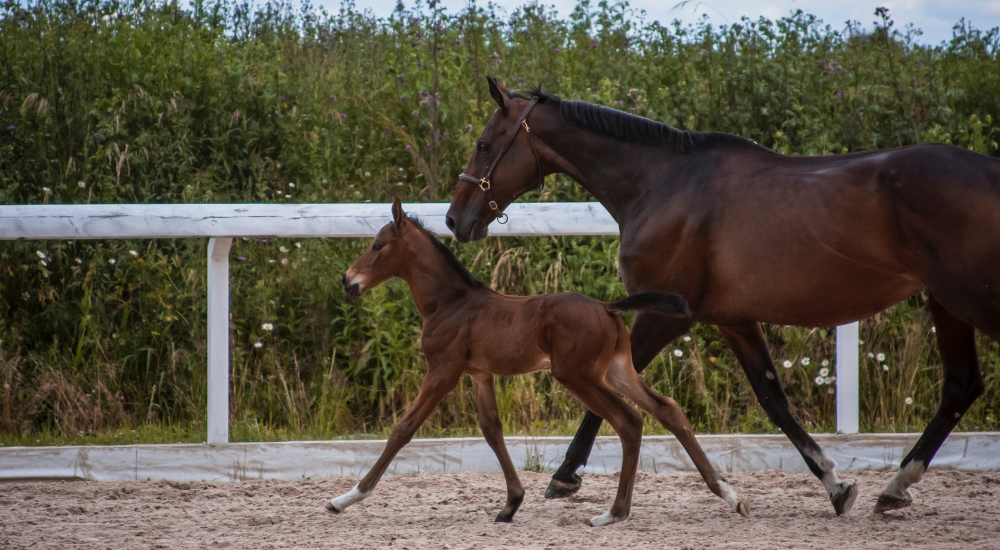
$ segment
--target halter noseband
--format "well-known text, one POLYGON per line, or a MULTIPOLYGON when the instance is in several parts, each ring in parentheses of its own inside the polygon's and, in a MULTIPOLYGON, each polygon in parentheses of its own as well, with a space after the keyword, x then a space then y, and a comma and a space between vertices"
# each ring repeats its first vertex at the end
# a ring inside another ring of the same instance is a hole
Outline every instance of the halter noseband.
MULTIPOLYGON (((459 174, 459 179, 465 181, 478 185, 479 188, 486 193, 486 197, 490 208, 495 212, 498 223, 505 224, 508 217, 499 209, 498 204, 492 196, 490 180, 497 166, 516 136, 519 129, 523 126, 526 132, 530 133, 530 129, 526 121, 528 115, 532 109, 538 102, 539 99, 537 96, 531 98, 516 124, 509 134, 504 144, 499 153, 490 166, 484 178, 477 178, 465 173, 459 174)), ((537 153, 529 136, 529 141, 535 156, 536 164, 539 164, 537 153)), ((540 165, 539 167, 539 174, 541 178, 540 165)))

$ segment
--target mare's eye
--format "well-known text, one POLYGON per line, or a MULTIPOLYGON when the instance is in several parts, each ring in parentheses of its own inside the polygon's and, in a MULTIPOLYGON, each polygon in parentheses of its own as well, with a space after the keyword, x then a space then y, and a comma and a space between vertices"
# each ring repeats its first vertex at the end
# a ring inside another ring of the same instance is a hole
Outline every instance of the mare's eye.
POLYGON ((376 252, 377 252, 382 249, 385 245, 385 243, 378 242, 374 242, 372 245, 372 250, 376 252))
POLYGON ((490 149, 490 143, 480 142, 478 145, 478 151, 482 153, 488 153, 490 149))

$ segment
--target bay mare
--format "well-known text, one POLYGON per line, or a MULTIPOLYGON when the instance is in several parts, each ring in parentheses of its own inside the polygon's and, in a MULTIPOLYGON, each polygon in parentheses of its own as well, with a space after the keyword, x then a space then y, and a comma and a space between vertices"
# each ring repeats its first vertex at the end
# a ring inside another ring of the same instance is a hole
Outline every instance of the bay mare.
POLYGON ((546 369, 590 410, 602 415, 614 427, 622 443, 623 459, 616 498, 610 510, 589 520, 592 526, 604 526, 628 518, 637 468, 643 424, 642 417, 617 394, 622 394, 656 417, 683 445, 711 491, 724 500, 732 510, 748 517, 750 508, 715 470, 694 436, 691 426, 676 402, 649 389, 631 365, 629 334, 618 311, 650 311, 671 319, 690 315, 683 297, 658 291, 632 295, 611 304, 570 292, 527 297, 501 295, 473 277, 449 249, 404 212, 397 196, 392 205, 393 221, 381 229, 370 246, 341 278, 347 293, 356 296, 390 278, 399 277, 407 283, 423 321, 421 347, 427 360, 427 373, 415 399, 393 430, 379 459, 353 490, 330 501, 325 508, 336 514, 369 496, 396 454, 411 438, 446 394, 456 387, 463 374, 470 374, 476 394, 479 426, 499 461, 506 480, 508 496, 505 507, 497 514, 496 522, 511 522, 525 494, 504 443, 494 387, 494 375, 514 376, 546 369))
MULTIPOLYGON (((694 322, 715 324, 741 364, 765 413, 787 436, 826 489, 837 514, 849 512, 858 492, 853 481, 838 478, 836 465, 791 415, 759 322, 824 328, 864 319, 926 289, 944 369, 942 399, 936 414, 877 500, 876 513, 908 506, 912 500, 908 487, 919 481, 939 447, 985 387, 975 348, 975 328, 1000 342, 1000 160, 950 145, 930 144, 832 156, 785 156, 730 134, 681 131, 660 123, 585 102, 563 100, 537 92, 522 96, 489 79, 490 93, 499 108, 484 129, 455 192, 445 223, 462 243, 486 237, 488 225, 518 196, 538 186, 546 174, 567 173, 604 205, 620 226, 620 261, 623 283, 630 294, 656 290, 679 293, 690 303, 690 318, 669 318, 653 312, 638 312, 631 331, 633 366, 641 371, 670 341, 688 331, 694 322), (487 185, 474 183, 486 173, 487 185), (528 106, 535 107, 518 125, 528 106)), ((589 411, 545 494, 549 497, 569 496, 580 487, 577 467, 585 464, 602 419, 589 411)))

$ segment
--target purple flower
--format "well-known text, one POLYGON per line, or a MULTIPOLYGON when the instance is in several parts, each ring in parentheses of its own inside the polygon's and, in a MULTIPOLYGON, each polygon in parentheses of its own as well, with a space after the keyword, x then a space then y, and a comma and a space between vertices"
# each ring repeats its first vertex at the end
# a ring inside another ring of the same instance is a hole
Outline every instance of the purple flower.
POLYGON ((12 125, 10 126, 8 126, 7 129, 8 131, 12 131, 15 130, 16 126, 12 125))
POLYGON ((330 95, 329 97, 332 99, 337 99, 337 96, 335 95, 330 95))
POLYGON ((279 97, 279 101, 281 102, 285 102, 286 100, 286 98, 284 97, 279 97))
POLYGON ((428 151, 433 151, 433 147, 429 145, 427 147, 428 151))
POLYGON ((402 96, 400 96, 399 99, 400 103, 405 103, 405 98, 402 96))
POLYGON ((835 97, 841 97, 841 93, 838 91, 837 93, 836 91, 835 97))
POLYGON ((560 48, 555 48, 556 53, 557 52, 560 52, 561 51, 560 48))
POLYGON ((468 62, 472 59, 468 57, 465 60, 465 62, 468 62))
POLYGON ((460 39, 455 39, 455 45, 460 45, 461 42, 460 39))
POLYGON ((619 106, 623 106, 624 102, 621 100, 618 101, 619 106))
POLYGON ((467 129, 467 131, 471 133, 473 130, 473 126, 470 124, 468 124, 467 129))
POLYGON ((406 152, 407 151, 411 150, 411 146, 409 145, 408 144, 405 148, 406 152))
POLYGON ((446 165, 450 165, 450 161, 446 161, 445 163, 446 165))
POLYGON ((591 48, 597 48, 597 44, 595 43, 593 44, 591 44, 591 48))
POLYGON ((246 261, 246 257, 243 256, 239 256, 238 259, 240 261, 246 261))
POLYGON ((585 50, 581 49, 580 48, 579 53, 583 53, 584 51, 585 50))
POLYGON ((421 62, 417 62, 416 65, 418 67, 420 67, 424 64, 421 62))
POLYGON ((399 83, 403 82, 405 77, 405 73, 402 73, 398 75, 397 76, 396 78, 399 83))
POLYGON ((347 118, 348 115, 344 113, 341 113, 340 116, 342 118, 347 118))

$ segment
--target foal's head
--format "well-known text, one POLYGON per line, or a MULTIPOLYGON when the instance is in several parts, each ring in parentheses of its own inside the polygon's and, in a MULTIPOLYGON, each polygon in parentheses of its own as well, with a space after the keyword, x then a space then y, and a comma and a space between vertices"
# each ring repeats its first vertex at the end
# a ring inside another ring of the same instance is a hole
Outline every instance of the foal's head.
POLYGON ((394 196, 392 207, 393 221, 382 228, 378 233, 370 246, 342 276, 342 282, 347 293, 353 296, 358 296, 365 291, 393 277, 401 276, 406 268, 422 254, 426 254, 432 243, 423 233, 417 222, 407 218, 403 211, 400 199, 394 196))

